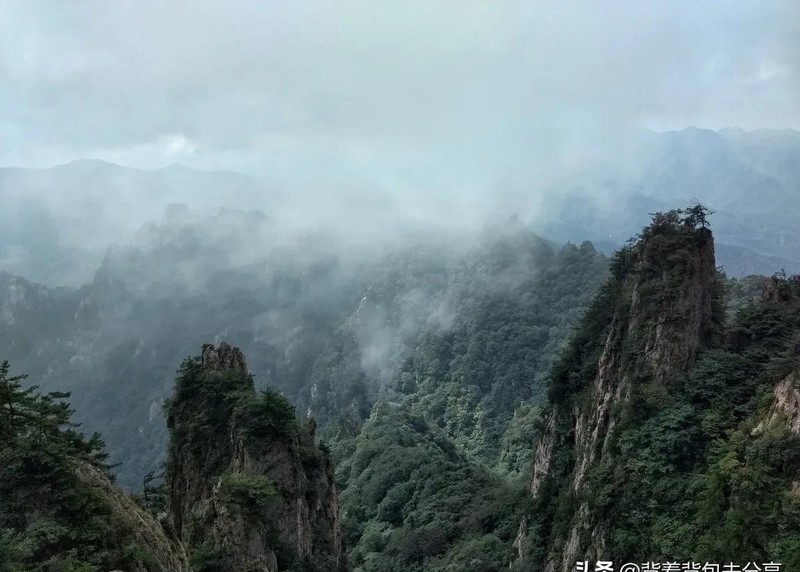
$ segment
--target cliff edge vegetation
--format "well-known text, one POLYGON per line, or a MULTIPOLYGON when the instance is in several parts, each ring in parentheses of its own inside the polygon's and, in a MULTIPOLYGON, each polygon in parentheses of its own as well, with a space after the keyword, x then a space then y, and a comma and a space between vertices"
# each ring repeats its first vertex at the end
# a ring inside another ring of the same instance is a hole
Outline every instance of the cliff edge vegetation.
POLYGON ((800 385, 800 279, 777 275, 769 280, 761 300, 742 303, 729 320, 722 303, 724 282, 715 270, 713 238, 701 205, 689 209, 656 214, 651 225, 612 258, 610 279, 597 295, 567 348, 552 369, 545 427, 536 449, 530 486, 535 506, 522 522, 515 570, 571 571, 578 560, 713 562, 782 562, 786 570, 800 569, 800 385))
POLYGON ((210 344, 204 344, 201 357, 185 359, 178 375, 174 395, 166 404, 170 437, 166 474, 170 518, 178 536, 187 548, 194 572, 220 572, 234 570, 245 572, 331 572, 343 566, 338 502, 331 463, 326 449, 315 445, 313 419, 302 424, 296 417, 294 409, 280 393, 270 389, 256 392, 242 353, 223 342, 216 348, 210 344))
POLYGON ((190 570, 181 544, 168 535, 158 520, 129 496, 114 485, 99 434, 85 438, 72 422, 66 393, 39 393, 36 387, 23 388, 24 375, 12 376, 8 361, 0 364, 0 569, 4 572, 106 572, 110 570, 124 570, 128 572, 184 572, 190 570))

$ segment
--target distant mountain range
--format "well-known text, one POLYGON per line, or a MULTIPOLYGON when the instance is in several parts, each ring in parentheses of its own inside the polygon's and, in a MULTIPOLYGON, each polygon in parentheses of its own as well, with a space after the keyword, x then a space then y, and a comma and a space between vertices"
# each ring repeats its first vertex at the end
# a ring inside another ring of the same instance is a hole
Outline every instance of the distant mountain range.
MULTIPOLYGON (((645 133, 630 150, 609 151, 612 161, 564 177, 544 190, 531 189, 531 204, 544 204, 532 218, 531 227, 538 234, 558 242, 592 240, 603 253, 614 250, 649 222, 647 213, 679 207, 696 200, 716 211, 712 219, 717 238, 718 260, 729 275, 771 274, 784 268, 789 273, 800 273, 800 132, 789 130, 761 130, 746 132, 740 129, 709 130, 690 128, 680 131, 645 133)), ((160 221, 169 204, 186 204, 199 211, 224 207, 258 209, 289 227, 297 223, 337 225, 352 235, 356 224, 372 229, 366 234, 385 234, 387 226, 404 224, 403 201, 377 190, 369 195, 357 190, 326 193, 324 189, 308 191, 302 196, 282 192, 253 176, 232 172, 207 172, 176 166, 153 170, 134 169, 94 160, 82 160, 49 169, 0 168, 0 269, 51 286, 88 284, 111 244, 127 244, 145 221, 160 221)), ((181 211, 173 206, 170 217, 181 211)))
POLYGON ((789 274, 800 271, 800 132, 792 130, 759 130, 748 132, 738 129, 709 130, 688 128, 681 131, 647 134, 624 160, 563 179, 550 189, 543 223, 537 229, 541 234, 557 240, 591 240, 602 244, 607 251, 610 245, 620 245, 648 223, 647 213, 675 208, 696 200, 714 210, 712 221, 717 239, 718 262, 730 275, 737 276, 756 273, 771 274, 784 268, 789 274))
MULTIPOLYGON (((798 394, 800 291, 793 278, 722 280, 713 269, 720 262, 730 275, 800 271, 796 207, 798 138, 795 132, 688 131, 648 135, 625 160, 577 173, 550 188, 543 212, 524 223, 518 216, 482 229, 387 225, 409 213, 347 193, 316 203, 279 193, 256 179, 235 173, 210 173, 175 167, 148 172, 87 160, 48 170, 0 169, 0 329, 0 357, 44 390, 69 391, 82 431, 101 430, 120 485, 139 491, 167 460, 167 483, 182 507, 161 524, 145 515, 155 548, 180 570, 185 557, 171 558, 160 528, 186 542, 196 571, 213 569, 218 555, 207 534, 226 546, 252 536, 223 516, 203 533, 194 509, 219 500, 217 515, 231 514, 227 498, 295 537, 323 539, 339 559, 339 541, 356 571, 570 568, 579 553, 599 557, 603 545, 632 562, 649 558, 772 559, 798 567, 796 478, 800 464, 798 394), (173 387, 176 364, 203 346, 199 364, 233 363, 244 374, 244 357, 222 344, 231 339, 246 352, 256 389, 275 388, 254 401, 249 379, 245 401, 195 391, 214 387, 185 367, 173 387), (240 447, 228 456, 231 435, 271 426, 298 446, 274 439, 267 450, 240 447), (706 226, 673 212, 648 222, 647 212, 690 206, 694 199, 714 209, 715 244, 706 226), (288 489, 260 466, 276 454, 296 460, 275 467, 301 486, 288 489), (196 470, 174 472, 221 453, 221 462, 196 470), (610 259, 597 252, 610 252, 641 231, 642 237, 610 259), (208 431, 229 405, 236 420, 208 431), (184 427, 186 440, 171 450, 167 436, 184 427), (286 506, 303 517, 287 529, 286 506), (287 400, 306 421, 297 426, 287 400), (303 226, 302 208, 317 218, 303 226), (323 518, 304 518, 316 506, 323 518), (264 408, 279 415, 249 415, 264 408)), ((131 559, 147 556, 117 541, 127 535, 102 532, 80 512, 63 528, 19 522, 17 497, 32 477, 22 472, 0 483, 0 539, 25 548, 33 538, 106 538, 131 559), (3 534, 7 522, 27 537, 3 534)), ((260 557, 280 559, 272 529, 262 529, 260 557)), ((89 484, 113 491, 104 475, 89 484)), ((42 493, 36 500, 60 508, 42 493)), ((110 502, 129 498, 112 491, 110 502)))
POLYGON ((277 193, 250 176, 231 172, 206 172, 175 166, 153 170, 134 169, 94 160, 81 160, 49 169, 0 168, 0 201, 3 207, 0 217, 0 269, 44 284, 78 286, 89 282, 111 244, 127 244, 135 232, 147 221, 161 220, 167 206, 174 203, 190 204, 198 208, 219 208, 227 205, 269 203, 277 193))

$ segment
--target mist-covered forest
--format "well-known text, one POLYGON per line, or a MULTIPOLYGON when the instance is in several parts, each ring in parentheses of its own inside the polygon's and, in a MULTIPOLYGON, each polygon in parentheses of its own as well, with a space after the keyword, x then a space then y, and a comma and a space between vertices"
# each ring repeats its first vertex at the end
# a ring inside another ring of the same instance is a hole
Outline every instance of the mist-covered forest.
POLYGON ((497 2, 390 3, 160 2, 60 4, 11 0, 0 6, 0 572, 559 572, 600 570, 717 570, 702 566, 729 563, 731 572, 800 571, 800 59, 798 4, 783 0, 757 3, 618 2, 613 9, 598 3, 497 2))

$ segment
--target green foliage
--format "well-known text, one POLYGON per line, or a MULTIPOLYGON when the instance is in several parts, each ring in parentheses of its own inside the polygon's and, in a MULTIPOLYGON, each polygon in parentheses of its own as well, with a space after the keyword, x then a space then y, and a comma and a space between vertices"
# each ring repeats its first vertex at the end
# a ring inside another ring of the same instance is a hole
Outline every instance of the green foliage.
MULTIPOLYGON (((710 452, 708 469, 701 478, 697 518, 705 531, 700 540, 701 549, 712 557, 743 558, 747 555, 765 559, 780 558, 777 547, 795 545, 800 541, 800 525, 797 520, 800 510, 800 498, 796 490, 795 480, 800 470, 800 439, 783 424, 767 425, 753 439, 752 432, 734 431, 726 441, 717 442, 710 452), (711 527, 712 521, 717 529, 712 534, 711 527)), ((797 554, 790 556, 790 561, 797 563, 797 554)))
POLYGON ((605 338, 617 311, 621 294, 622 282, 612 275, 602 287, 588 306, 580 322, 562 351, 555 359, 549 374, 548 397, 551 403, 558 404, 590 383, 596 374, 597 364, 604 346, 605 338))
POLYGON ((507 567, 511 558, 510 545, 527 501, 524 489, 511 486, 470 462, 454 448, 445 435, 403 407, 383 403, 378 405, 359 435, 354 438, 354 450, 348 458, 341 461, 336 473, 348 486, 341 494, 346 539, 353 569, 363 571, 396 570, 455 570, 480 557, 491 570, 507 567))
POLYGON ((423 328, 411 355, 395 378, 395 389, 426 421, 443 429, 456 445, 473 459, 513 478, 518 478, 527 471, 531 445, 520 436, 521 423, 512 424, 516 411, 522 411, 544 400, 547 371, 569 331, 579 317, 583 306, 605 275, 606 261, 585 244, 581 249, 571 244, 555 252, 522 231, 494 244, 494 258, 485 263, 489 268, 472 271, 464 279, 461 304, 449 328, 444 329, 439 326, 423 328))
POLYGON ((551 370, 550 406, 561 413, 556 424, 554 449, 548 478, 543 483, 533 518, 527 562, 538 566, 547 556, 546 551, 566 538, 581 503, 586 503, 594 517, 583 524, 598 523, 608 538, 606 550, 615 560, 632 562, 652 560, 728 562, 781 561, 788 570, 799 565, 796 549, 800 544, 800 495, 796 484, 800 468, 800 437, 771 409, 773 388, 783 379, 800 372, 800 289, 792 278, 778 276, 769 281, 750 279, 740 282, 720 277, 726 288, 713 292, 718 333, 706 339, 693 368, 686 375, 675 374, 662 381, 652 378, 642 360, 642 338, 630 326, 629 309, 624 304, 632 295, 630 284, 636 280, 639 325, 669 306, 681 293, 675 288, 690 262, 686 253, 711 237, 698 213, 676 211, 655 216, 653 224, 641 234, 648 241, 630 244, 613 258, 609 282, 600 290, 566 349, 551 370), (596 374, 600 348, 607 340, 617 362, 617 377, 625 376, 631 384, 629 398, 613 408, 614 427, 604 442, 602 460, 587 468, 585 492, 576 495, 570 484, 574 463, 574 411, 590 416, 589 385, 596 374), (735 308, 725 326, 724 298, 735 308), (769 287, 763 301, 755 292, 756 285, 769 287))
POLYGON ((267 440, 291 438, 302 433, 293 408, 282 394, 269 387, 255 393, 252 377, 248 374, 231 370, 219 371, 202 369, 199 357, 184 359, 176 378, 175 395, 166 402, 167 425, 171 435, 167 465, 167 475, 179 475, 191 470, 210 477, 220 475, 227 469, 232 455, 230 433, 234 428, 250 442, 257 443, 267 440))
POLYGON ((503 572, 509 568, 505 561, 509 558, 508 541, 489 534, 475 538, 460 544, 444 556, 436 559, 429 567, 430 572, 456 572, 464 570, 472 570, 480 572, 503 572))
POLYGON ((530 466, 532 455, 532 444, 537 441, 541 433, 543 416, 541 407, 525 404, 515 410, 513 418, 509 422, 503 434, 501 442, 501 450, 497 467, 499 473, 506 476, 507 480, 527 484, 530 477, 530 466))
POLYGON ((105 492, 77 474, 81 466, 109 477, 101 440, 96 434, 87 439, 75 429, 65 393, 37 393, 35 387, 22 389, 23 376, 11 376, 8 361, 0 364, 0 429, 4 435, 0 443, 0 570, 11 572, 30 572, 55 569, 73 572, 98 572, 116 568, 147 567, 154 557, 145 547, 128 542, 132 535, 130 523, 116 513, 114 505, 105 492))
POLYGON ((135 497, 145 509, 147 509, 151 514, 156 515, 167 511, 168 493, 165 485, 163 481, 164 476, 163 472, 158 475, 156 475, 154 470, 143 477, 141 493, 135 497))
POLYGON ((249 516, 258 516, 264 513, 267 503, 278 495, 274 484, 269 478, 262 476, 251 476, 238 473, 228 472, 221 477, 221 491, 234 503, 240 506, 249 516))
POLYGON ((193 548, 190 554, 190 564, 194 572, 229 572, 224 557, 215 547, 211 540, 207 540, 193 548))
POLYGON ((297 422, 295 409, 281 393, 271 388, 265 388, 256 396, 249 396, 241 399, 237 407, 237 425, 244 430, 248 438, 256 440, 274 437, 292 435, 297 429, 297 422))

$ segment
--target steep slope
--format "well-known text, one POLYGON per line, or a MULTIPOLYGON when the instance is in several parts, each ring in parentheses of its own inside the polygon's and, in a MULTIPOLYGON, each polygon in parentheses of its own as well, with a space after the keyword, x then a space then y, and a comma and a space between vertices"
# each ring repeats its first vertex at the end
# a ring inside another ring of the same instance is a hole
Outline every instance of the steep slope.
POLYGON ((154 516, 151 510, 159 504, 146 495, 137 500, 121 491, 113 482, 98 433, 87 439, 73 427, 64 393, 41 394, 21 386, 25 376, 10 377, 8 362, 0 363, 0 569, 12 572, 106 572, 113 569, 134 572, 200 572, 237 570, 267 572, 333 572, 344 569, 337 495, 327 452, 314 444, 314 423, 299 424, 293 409, 279 393, 269 390, 256 394, 241 351, 222 342, 218 348, 205 344, 201 357, 185 360, 168 410, 171 438, 165 490, 168 512, 154 516))
POLYGON ((228 212, 189 222, 174 221, 144 230, 136 244, 110 252, 92 283, 79 289, 51 289, 11 275, 0 275, 0 347, 7 347, 9 358, 29 372, 31 381, 45 388, 71 391, 77 419, 90 430, 103 430, 113 462, 124 462, 116 471, 124 487, 140 488, 142 476, 163 463, 167 434, 161 409, 171 386, 175 364, 210 338, 214 342, 227 335, 237 335, 252 354, 262 382, 277 386, 296 402, 297 394, 308 390, 303 382, 329 335, 357 304, 358 286, 352 272, 327 249, 321 253, 318 242, 284 245, 255 213, 228 212), (265 240, 268 246, 253 246, 252 241, 265 240))
POLYGON ((0 511, 0 569, 16 572, 62 570, 66 572, 106 572, 115 568, 133 572, 185 572, 190 569, 182 545, 165 531, 160 522, 134 500, 116 487, 105 464, 102 444, 97 435, 88 440, 71 428, 69 408, 63 401, 67 394, 42 394, 20 388, 21 377, 9 377, 8 361, 0 364, 0 511))
POLYGON ((563 546, 547 555, 549 569, 567 571, 581 554, 593 559, 606 555, 609 527, 590 506, 587 496, 591 490, 587 473, 596 466, 613 466, 612 437, 617 424, 637 410, 641 388, 655 395, 692 366, 701 343, 707 342, 712 330, 712 300, 715 284, 713 243, 710 232, 704 227, 698 228, 689 219, 679 220, 676 212, 655 218, 652 226, 645 230, 640 242, 617 254, 611 278, 590 311, 595 313, 603 342, 593 339, 586 342, 596 345, 590 353, 599 355, 595 366, 584 367, 579 358, 577 365, 565 355, 553 375, 551 389, 553 408, 534 460, 531 491, 535 498, 540 497, 541 489, 558 475, 565 480, 558 484, 574 502, 575 510, 565 513, 561 504, 556 518, 563 529, 554 531, 552 547, 563 546), (568 442, 570 461, 563 463, 563 451, 553 449, 566 438, 568 442))
POLYGON ((527 472, 529 445, 520 439, 517 430, 532 422, 538 410, 534 407, 545 400, 547 371, 580 311, 606 274, 606 259, 598 255, 589 242, 578 246, 569 244, 555 251, 521 233, 508 236, 506 241, 493 245, 490 255, 480 262, 488 267, 475 275, 484 277, 484 282, 471 282, 455 305, 450 328, 423 328, 413 353, 403 365, 395 381, 398 396, 417 414, 441 429, 469 457, 507 477, 518 478, 527 472))
POLYGON ((331 572, 343 566, 338 500, 333 480, 333 469, 326 452, 315 446, 313 425, 301 426, 295 417, 294 410, 280 394, 269 389, 257 394, 241 351, 222 342, 218 348, 206 343, 200 357, 183 361, 174 394, 167 404, 168 426, 171 434, 166 473, 170 515, 177 534, 190 552, 194 572, 231 570, 272 572, 285 571, 331 572))
MULTIPOLYGON (((412 350, 399 352, 402 359, 363 426, 357 416, 346 415, 329 428, 342 496, 343 527, 350 564, 357 570, 500 570, 506 568, 526 500, 523 472, 528 464, 540 414, 538 405, 545 397, 544 376, 557 349, 595 285, 605 273, 606 261, 588 244, 568 245, 556 250, 520 227, 512 227, 484 246, 481 255, 463 262, 441 277, 448 280, 447 296, 436 305, 418 333, 405 341, 412 350)), ((385 298, 393 292, 389 281, 376 283, 363 300, 353 324, 356 341, 359 328, 367 326, 379 308, 412 310, 405 320, 414 319, 419 309, 412 304, 386 305, 385 298)), ((417 277, 401 265, 394 265, 392 275, 416 284, 418 293, 438 276, 430 272, 417 277)), ((340 351, 335 379, 345 379, 345 371, 359 370, 352 360, 359 354, 340 351)), ((325 403, 329 385, 318 383, 318 402, 325 403)))
POLYGON ((355 572, 442 572, 452 570, 498 571, 507 568, 518 523, 527 503, 525 490, 509 483, 472 462, 454 446, 444 433, 410 411, 407 406, 384 402, 377 404, 357 438, 338 442, 336 454, 344 460, 337 467, 337 478, 348 484, 342 495, 343 518, 351 566, 355 572))
POLYGON ((575 336, 551 372, 550 403, 546 426, 535 452, 530 489, 536 506, 523 525, 517 565, 521 570, 531 566, 550 571, 572 570, 578 560, 648 561, 781 562, 790 570, 799 565, 800 525, 796 519, 800 506, 795 484, 800 478, 800 442, 796 428, 799 318, 796 281, 775 277, 761 302, 742 303, 734 320, 725 327, 719 277, 715 274, 713 241, 701 207, 656 215, 637 241, 614 255, 611 278, 594 300, 575 336))
MULTIPOLYGON (((175 211, 165 223, 146 227, 132 245, 112 250, 90 284, 80 289, 50 289, 10 275, 0 275, 0 347, 9 347, 9 358, 30 374, 31 381, 45 388, 71 391, 77 419, 89 430, 102 430, 121 485, 138 490, 145 475, 163 463, 167 434, 161 409, 170 390, 175 364, 203 343, 235 336, 248 357, 258 386, 273 385, 304 413, 310 409, 320 424, 320 434, 329 437, 330 423, 346 416, 358 424, 366 418, 374 401, 385 394, 437 394, 420 405, 433 423, 440 423, 439 405, 447 408, 449 432, 488 464, 497 464, 504 428, 522 401, 541 399, 549 361, 583 305, 606 272, 607 260, 589 245, 553 247, 516 221, 480 233, 448 236, 409 236, 405 243, 350 250, 325 235, 284 237, 257 213, 226 211, 202 218, 175 211), (419 391, 397 380, 401 372, 420 379, 419 391), (466 394, 460 398, 456 388, 464 386, 466 394)), ((521 474, 525 460, 514 452, 506 470, 521 474)))

